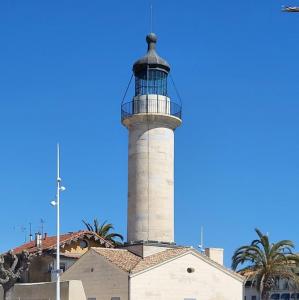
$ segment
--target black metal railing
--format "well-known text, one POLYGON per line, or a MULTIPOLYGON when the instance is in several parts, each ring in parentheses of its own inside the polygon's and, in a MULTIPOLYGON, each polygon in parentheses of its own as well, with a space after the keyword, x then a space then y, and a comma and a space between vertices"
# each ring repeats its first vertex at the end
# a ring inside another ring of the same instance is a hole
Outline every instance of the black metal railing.
POLYGON ((151 98, 147 99, 135 100, 122 104, 121 109, 121 120, 128 118, 136 114, 162 114, 174 116, 181 119, 182 115, 182 108, 179 104, 166 99, 156 99, 151 98))

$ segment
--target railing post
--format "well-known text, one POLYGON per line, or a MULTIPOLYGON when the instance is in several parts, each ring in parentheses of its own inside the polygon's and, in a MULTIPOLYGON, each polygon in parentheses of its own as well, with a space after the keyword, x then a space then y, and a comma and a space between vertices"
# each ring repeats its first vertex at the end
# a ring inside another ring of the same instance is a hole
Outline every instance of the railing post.
POLYGON ((146 95, 146 113, 148 113, 148 104, 149 106, 148 99, 148 92, 146 95))
MULTIPOLYGON (((166 97, 166 114, 168 114, 168 101, 166 97)), ((170 116, 171 114, 171 106, 170 108, 170 116)))

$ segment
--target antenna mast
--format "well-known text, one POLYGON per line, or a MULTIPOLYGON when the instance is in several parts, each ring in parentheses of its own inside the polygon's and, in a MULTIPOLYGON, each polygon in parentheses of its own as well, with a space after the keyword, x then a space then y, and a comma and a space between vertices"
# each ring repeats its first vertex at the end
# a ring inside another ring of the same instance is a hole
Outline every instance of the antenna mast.
POLYGON ((30 221, 29 226, 29 232, 30 230, 29 237, 29 238, 30 243, 33 239, 32 230, 32 224, 30 221))
POLYGON ((45 222, 44 219, 41 218, 40 220, 41 226, 41 234, 43 238, 44 235, 44 226, 45 222))
POLYGON ((203 252, 205 251, 204 246, 204 230, 203 226, 201 226, 200 235, 200 244, 198 245, 200 252, 204 253, 203 252))
POLYGON ((153 6, 151 2, 150 7, 150 31, 152 34, 153 30, 153 6))
POLYGON ((25 226, 21 226, 21 232, 24 233, 24 241, 26 244, 27 240, 27 228, 25 226))

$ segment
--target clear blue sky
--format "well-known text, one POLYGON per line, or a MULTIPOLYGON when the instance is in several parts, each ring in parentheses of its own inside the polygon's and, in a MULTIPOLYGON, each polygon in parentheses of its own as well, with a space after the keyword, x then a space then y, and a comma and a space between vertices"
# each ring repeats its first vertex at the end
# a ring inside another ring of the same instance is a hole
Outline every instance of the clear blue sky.
MULTIPOLYGON (((205 242, 207 246, 225 248, 226 262, 229 266, 232 250, 253 239, 255 226, 268 233, 271 239, 293 239, 299 245, 298 227, 299 191, 299 98, 299 30, 299 14, 282 14, 280 5, 297 3, 281 1, 238 0, 190 1, 153 0, 154 11, 153 29, 158 35, 158 52, 170 62, 173 76, 183 99, 184 109, 184 123, 176 132, 175 191, 176 226, 175 235, 178 244, 197 246, 201 224, 205 226, 205 242)), ((0 191, 1 207, 0 230, 1 241, 0 250, 5 250, 23 242, 24 236, 20 228, 32 222, 33 232, 40 230, 40 217, 45 220, 45 230, 50 234, 55 233, 55 211, 49 204, 55 193, 55 149, 57 140, 62 144, 62 177, 67 190, 62 197, 62 232, 83 229, 81 219, 91 220, 95 217, 112 222, 118 232, 126 234, 127 156, 127 133, 120 123, 120 105, 125 88, 131 75, 132 63, 146 52, 145 36, 149 31, 149 1, 30 1, 10 0, 0 2, 0 125, 1 131, 0 166, 0 191)))

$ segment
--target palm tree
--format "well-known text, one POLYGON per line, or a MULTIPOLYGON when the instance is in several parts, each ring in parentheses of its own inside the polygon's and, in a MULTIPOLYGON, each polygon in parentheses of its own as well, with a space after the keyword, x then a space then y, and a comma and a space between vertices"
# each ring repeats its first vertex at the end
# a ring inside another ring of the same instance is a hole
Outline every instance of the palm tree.
POLYGON ((237 271, 242 275, 255 286, 260 294, 261 299, 264 300, 269 298, 269 293, 275 286, 275 282, 278 277, 297 285, 298 281, 298 276, 294 273, 294 268, 299 262, 299 257, 293 253, 294 245, 292 241, 288 240, 282 240, 276 243, 270 243, 268 235, 263 234, 259 229, 255 229, 256 232, 259 238, 252 241, 250 245, 240 246, 234 253, 232 259, 232 269, 235 270, 241 265, 245 265, 237 271))
POLYGON ((88 230, 96 233, 100 236, 111 242, 115 245, 122 245, 122 243, 120 241, 114 240, 118 238, 122 241, 123 241, 123 236, 120 234, 112 232, 109 231, 114 230, 114 226, 110 223, 107 223, 107 221, 103 222, 100 226, 100 224, 97 218, 96 217, 93 221, 93 225, 84 220, 82 220, 87 229, 88 230))

